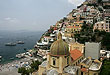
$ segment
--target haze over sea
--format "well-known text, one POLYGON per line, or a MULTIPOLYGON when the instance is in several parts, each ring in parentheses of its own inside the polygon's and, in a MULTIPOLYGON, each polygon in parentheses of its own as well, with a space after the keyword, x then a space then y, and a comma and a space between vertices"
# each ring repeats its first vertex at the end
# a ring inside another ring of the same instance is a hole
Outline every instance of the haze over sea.
POLYGON ((28 49, 32 49, 36 43, 36 41, 38 41, 43 33, 43 31, 0 31, 0 55, 3 56, 2 62, 0 62, 0 63, 4 64, 2 63, 7 63, 13 61, 9 58, 13 58, 14 57, 16 61, 15 55, 16 57, 16 54, 26 52, 24 49, 25 47, 28 51, 28 49), (24 44, 18 44, 15 46, 5 46, 5 43, 11 42, 15 42, 19 40, 23 41, 26 43, 24 44))

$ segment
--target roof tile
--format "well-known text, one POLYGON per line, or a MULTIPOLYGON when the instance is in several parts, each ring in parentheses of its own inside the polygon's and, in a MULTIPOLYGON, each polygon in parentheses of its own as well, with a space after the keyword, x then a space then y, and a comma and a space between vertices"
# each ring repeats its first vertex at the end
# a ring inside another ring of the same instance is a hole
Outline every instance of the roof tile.
POLYGON ((82 55, 81 51, 80 51, 76 49, 74 50, 70 50, 70 54, 73 60, 75 60, 82 56, 82 55))

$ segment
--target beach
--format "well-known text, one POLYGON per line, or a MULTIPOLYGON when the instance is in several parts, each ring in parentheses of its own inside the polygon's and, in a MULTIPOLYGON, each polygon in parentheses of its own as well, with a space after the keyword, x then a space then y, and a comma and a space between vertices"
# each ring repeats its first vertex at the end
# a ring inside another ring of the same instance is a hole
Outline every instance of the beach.
POLYGON ((0 67, 0 75, 20 75, 22 74, 18 73, 18 68, 22 66, 22 64, 20 63, 26 62, 31 63, 30 59, 24 58, 22 59, 13 61, 13 62, 6 64, 1 64, 0 67))

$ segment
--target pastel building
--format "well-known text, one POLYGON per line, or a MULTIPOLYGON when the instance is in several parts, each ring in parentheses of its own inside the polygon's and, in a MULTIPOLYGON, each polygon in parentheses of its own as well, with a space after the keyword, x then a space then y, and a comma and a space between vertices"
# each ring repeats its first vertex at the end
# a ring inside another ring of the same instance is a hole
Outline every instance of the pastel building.
POLYGON ((73 43, 68 44, 70 45, 70 50, 74 50, 75 49, 80 50, 81 53, 84 53, 84 46, 85 48, 84 44, 81 44, 77 42, 73 43))
POLYGON ((82 25, 83 25, 83 21, 78 21, 73 23, 72 23, 65 28, 65 36, 70 37, 74 36, 75 33, 80 33, 82 25))
POLYGON ((89 3, 92 4, 97 3, 98 0, 85 0, 89 3))
POLYGON ((103 6, 107 6, 106 9, 110 9, 110 0, 102 0, 103 4, 103 6))
POLYGON ((109 23, 106 23, 105 21, 101 21, 96 23, 95 24, 93 28, 93 30, 97 29, 101 31, 103 31, 110 32, 110 28, 109 23))
POLYGON ((86 57, 88 58, 83 59, 80 64, 80 70, 81 68, 80 72, 81 70, 81 75, 99 75, 101 68, 102 64, 103 63, 96 59, 94 60, 93 61, 91 57, 86 57))
POLYGON ((76 66, 78 66, 80 63, 84 58, 83 52, 82 54, 81 51, 76 49, 73 50, 70 50, 71 61, 71 65, 76 66))

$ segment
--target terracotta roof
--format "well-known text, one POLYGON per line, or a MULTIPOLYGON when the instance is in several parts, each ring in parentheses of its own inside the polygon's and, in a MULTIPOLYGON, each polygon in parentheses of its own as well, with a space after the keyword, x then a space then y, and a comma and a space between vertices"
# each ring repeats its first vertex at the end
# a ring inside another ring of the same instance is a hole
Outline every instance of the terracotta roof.
POLYGON ((70 54, 73 59, 74 60, 78 59, 81 55, 82 57, 82 55, 81 51, 77 50, 77 49, 73 50, 70 50, 70 54))
POLYGON ((73 26, 67 26, 67 28, 73 28, 73 26))
POLYGON ((49 36, 44 36, 44 38, 52 38, 49 36))
POLYGON ((57 27, 52 28, 55 30, 57 30, 57 27))
POLYGON ((85 68, 81 68, 82 73, 83 72, 87 72, 87 69, 85 68))
POLYGON ((77 21, 73 23, 83 23, 82 19, 81 21, 77 21))
POLYGON ((67 28, 80 28, 82 27, 76 26, 67 26, 67 28))

